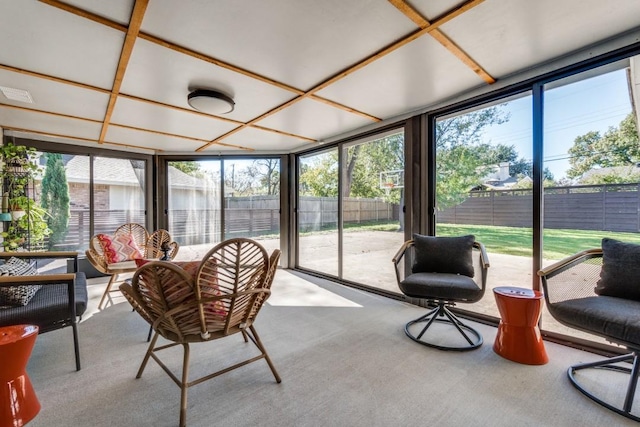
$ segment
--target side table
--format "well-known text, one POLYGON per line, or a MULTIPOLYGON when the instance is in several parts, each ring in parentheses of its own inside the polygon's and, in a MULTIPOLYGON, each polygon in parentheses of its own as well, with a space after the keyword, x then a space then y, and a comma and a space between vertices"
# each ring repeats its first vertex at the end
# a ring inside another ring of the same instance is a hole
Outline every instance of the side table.
POLYGON ((41 407, 26 371, 26 367, 39 330, 38 326, 32 325, 13 325, 0 327, 0 427, 20 427, 25 425, 37 415, 41 407))
POLYGON ((493 291, 501 318, 493 348, 496 353, 505 358, 519 363, 535 365, 541 365, 548 363, 548 358, 538 325, 541 313, 543 293, 535 290, 515 287, 495 287, 493 291))

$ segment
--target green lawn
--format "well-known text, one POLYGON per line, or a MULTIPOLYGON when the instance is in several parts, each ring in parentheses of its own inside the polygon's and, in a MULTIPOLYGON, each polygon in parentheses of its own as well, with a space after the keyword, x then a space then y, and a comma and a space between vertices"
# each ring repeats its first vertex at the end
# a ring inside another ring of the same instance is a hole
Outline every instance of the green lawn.
MULTIPOLYGON (((474 234, 477 240, 483 243, 488 251, 497 253, 526 256, 532 256, 532 229, 511 227, 450 224, 437 225, 437 234, 441 236, 452 236, 468 234, 474 234)), ((600 231, 558 229, 560 230, 546 229, 544 233, 543 248, 545 259, 560 259, 585 249, 601 247, 601 238, 606 237, 617 239, 626 242, 640 244, 640 233, 635 233, 600 231)))
MULTIPOLYGON (((437 236, 456 236, 468 234, 474 234, 477 240, 483 243, 488 251, 495 253, 524 256, 532 256, 532 228, 526 228, 495 226, 451 224, 438 224, 437 229, 437 236)), ((585 249, 601 247, 601 238, 606 237, 617 239, 626 242, 640 244, 640 233, 558 229, 545 229, 544 234, 544 259, 560 259, 585 249)), ((371 221, 359 223, 347 223, 344 227, 346 232, 371 231, 382 231, 397 232, 399 226, 397 221, 371 221)), ((308 231, 300 235, 313 234, 321 232, 337 232, 336 226, 320 231, 308 231)))

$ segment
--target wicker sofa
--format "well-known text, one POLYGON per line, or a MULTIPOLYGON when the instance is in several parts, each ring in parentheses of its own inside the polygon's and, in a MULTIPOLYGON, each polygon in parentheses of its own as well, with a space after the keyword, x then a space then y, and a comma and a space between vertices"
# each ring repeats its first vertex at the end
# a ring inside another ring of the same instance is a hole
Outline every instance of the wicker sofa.
POLYGON ((88 296, 86 278, 83 272, 77 272, 77 261, 78 253, 72 252, 0 252, 0 259, 9 259, 13 257, 25 260, 42 260, 60 258, 72 259, 74 263, 74 272, 59 274, 45 274, 34 276, 0 276, 0 287, 38 284, 43 285, 26 305, 0 308, 0 326, 20 324, 29 324, 38 325, 40 334, 66 327, 71 326, 73 332, 76 366, 76 370, 80 370, 81 366, 80 361, 78 331, 77 327, 78 321, 87 308, 88 296))

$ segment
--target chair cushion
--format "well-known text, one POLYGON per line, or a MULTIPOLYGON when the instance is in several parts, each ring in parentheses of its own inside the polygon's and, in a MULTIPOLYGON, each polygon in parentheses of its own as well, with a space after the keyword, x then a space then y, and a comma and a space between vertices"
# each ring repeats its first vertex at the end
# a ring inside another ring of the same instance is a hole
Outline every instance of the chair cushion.
MULTIPOLYGON (((0 306, 23 306, 29 303, 41 287, 41 285, 19 285, 21 286, 0 287, 0 306)), ((0 266, 0 276, 32 276, 37 275, 37 271, 33 266, 21 259, 12 257, 5 263, 0 266)))
POLYGON ((602 243, 603 257, 602 261, 603 263, 599 279, 594 290, 596 294, 604 296, 609 296, 640 301, 640 245, 628 243, 608 238, 603 238, 602 243))
POLYGON ((606 296, 594 296, 576 299, 572 299, 555 303, 549 306, 550 313, 560 322, 568 326, 593 333, 613 341, 617 340, 640 345, 640 302, 626 299, 606 296))
POLYGON ((415 273, 410 275, 400 283, 399 287, 404 294, 411 297, 463 301, 473 302, 482 297, 483 293, 482 289, 476 284, 472 278, 464 275, 445 273, 415 273))
POLYGON ((412 269, 412 273, 445 273, 458 274, 470 277, 474 277, 473 257, 473 245, 475 241, 475 236, 471 235, 456 237, 438 237, 415 234, 413 237, 415 249, 415 260, 412 269))
POLYGON ((138 267, 137 262, 140 260, 135 260, 118 262, 107 265, 107 273, 115 273, 120 272, 126 270, 135 271, 138 267))
POLYGON ((97 234, 97 238, 103 251, 107 264, 133 260, 138 259, 143 257, 141 250, 136 243, 133 234, 118 234, 114 236, 110 236, 105 234, 97 234))

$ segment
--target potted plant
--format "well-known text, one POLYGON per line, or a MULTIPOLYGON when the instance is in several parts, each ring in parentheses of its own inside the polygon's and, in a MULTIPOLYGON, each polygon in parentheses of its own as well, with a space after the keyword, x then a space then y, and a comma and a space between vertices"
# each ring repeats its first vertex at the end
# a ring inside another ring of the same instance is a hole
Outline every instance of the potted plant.
POLYGON ((1 234, 3 238, 3 247, 7 250, 16 250, 23 249, 28 242, 27 250, 43 242, 46 236, 50 234, 46 219, 47 213, 33 198, 29 196, 30 186, 40 169, 32 159, 36 152, 33 148, 21 146, 9 142, 0 146, 0 156, 3 161, 3 166, 0 172, 3 186, 2 199, 2 208, 10 214, 10 221, 5 222, 4 230, 1 234))

